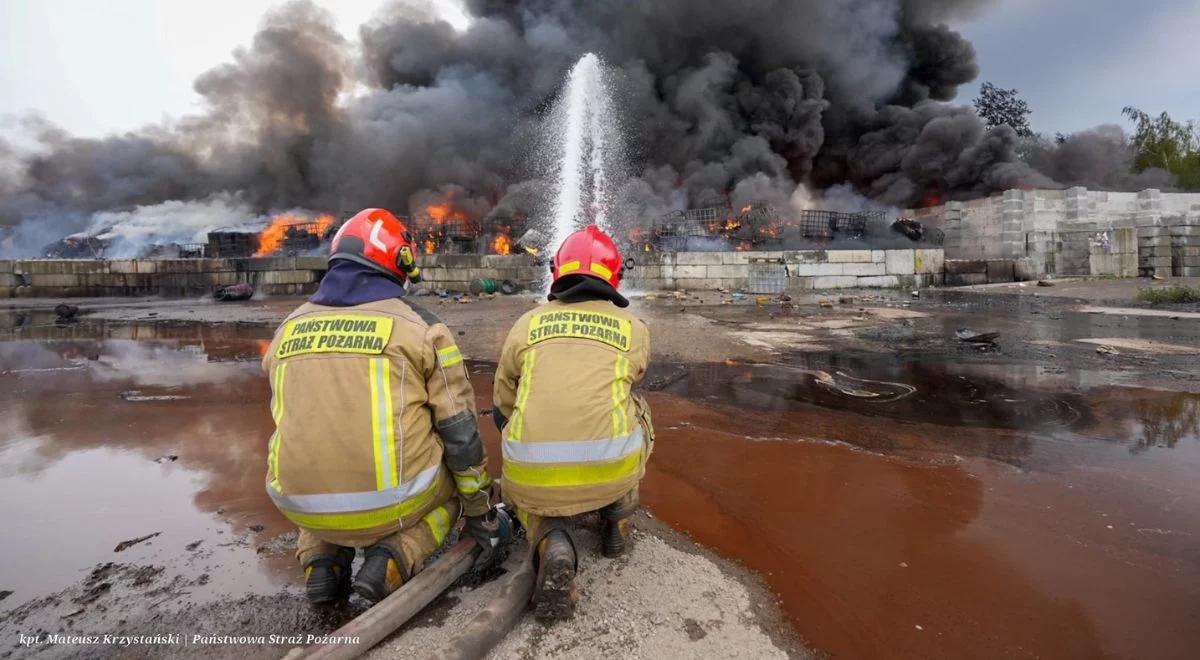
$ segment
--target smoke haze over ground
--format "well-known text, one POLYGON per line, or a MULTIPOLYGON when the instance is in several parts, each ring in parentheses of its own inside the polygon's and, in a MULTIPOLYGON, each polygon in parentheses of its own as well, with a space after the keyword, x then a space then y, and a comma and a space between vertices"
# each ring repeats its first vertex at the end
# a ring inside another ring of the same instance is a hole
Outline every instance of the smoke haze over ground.
POLYGON ((173 201, 215 210, 223 222, 231 206, 252 216, 282 209, 305 208, 342 214, 377 205, 405 214, 453 186, 457 202, 483 213, 516 214, 544 212, 546 170, 534 157, 537 129, 571 66, 586 52, 596 52, 610 68, 632 162, 616 214, 639 218, 724 195, 739 199, 795 200, 799 183, 811 190, 851 190, 885 206, 914 206, 935 199, 972 197, 1017 186, 1141 186, 1127 174, 1128 145, 1101 130, 1072 137, 1062 147, 1040 145, 1030 159, 1040 173, 1017 157, 1018 139, 1009 128, 986 129, 970 109, 943 103, 979 74, 972 45, 945 24, 987 11, 986 0, 850 0, 814 2, 719 0, 701 3, 678 0, 592 2, 469 0, 466 7, 474 19, 460 32, 417 1, 388 3, 353 41, 341 36, 327 12, 304 0, 269 11, 253 41, 194 82, 208 110, 164 125, 98 139, 77 139, 34 117, 8 121, 0 136, 0 226, 16 226, 6 251, 30 253, 48 241, 96 225, 98 212, 133 214, 141 221, 185 208, 160 206, 173 201))

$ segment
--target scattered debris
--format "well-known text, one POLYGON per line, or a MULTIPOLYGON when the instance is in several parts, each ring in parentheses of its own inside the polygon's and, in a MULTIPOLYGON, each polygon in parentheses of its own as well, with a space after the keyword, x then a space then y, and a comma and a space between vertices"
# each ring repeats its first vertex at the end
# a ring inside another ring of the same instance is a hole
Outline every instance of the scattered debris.
POLYGON ((65 303, 61 303, 55 306, 54 311, 59 320, 75 320, 80 308, 75 305, 70 305, 65 303))
POLYGON ((859 298, 852 296, 843 296, 838 299, 839 304, 850 305, 857 304, 859 298))
POLYGON ((1102 345, 1097 347, 1096 351, 1098 354, 1113 355, 1113 356, 1120 355, 1120 352, 1115 348, 1111 346, 1107 345, 1102 345))
POLYGON ((976 344, 985 344, 994 345, 1000 334, 999 332, 983 333, 978 333, 966 328, 962 328, 956 331, 956 337, 961 341, 976 344))
POLYGON ((0 601, 2 601, 15 592, 8 590, 0 590, 0 601))
POLYGON ((1049 281, 1045 280, 1040 280, 1037 282, 1037 286, 1042 287, 1052 287, 1056 285, 1049 281))
POLYGON ((234 285, 218 286, 213 293, 213 298, 219 302, 248 300, 254 295, 255 291, 254 287, 248 283, 239 283, 234 285))
POLYGON ((260 524, 253 524, 248 527, 249 530, 256 533, 261 532, 266 528, 260 524))
POLYGON ((891 226, 892 230, 903 235, 913 241, 918 241, 922 239, 924 235, 924 228, 922 223, 910 218, 898 218, 891 226))
POLYGON ((762 306, 768 304, 770 301, 770 297, 765 295, 756 296, 755 301, 757 305, 762 306))
POLYGON ((162 464, 163 463, 174 462, 178 460, 179 456, 171 454, 172 455, 165 455, 154 459, 154 462, 162 464))
POLYGON ((919 298, 921 293, 917 290, 913 290, 912 292, 911 290, 911 297, 914 298, 919 298))
POLYGON ((818 301, 821 308, 834 308, 834 301, 827 299, 822 299, 818 301))
POLYGON ((203 540, 197 540, 193 542, 186 545, 185 549, 189 551, 195 551, 203 542, 203 540))
POLYGON ((186 400, 192 397, 181 395, 143 395, 140 390, 130 390, 121 393, 120 397, 125 401, 134 402, 164 401, 177 400, 186 400))
POLYGON ((121 552, 133 546, 158 536, 162 532, 155 532, 148 535, 120 542, 114 549, 114 552, 121 552))

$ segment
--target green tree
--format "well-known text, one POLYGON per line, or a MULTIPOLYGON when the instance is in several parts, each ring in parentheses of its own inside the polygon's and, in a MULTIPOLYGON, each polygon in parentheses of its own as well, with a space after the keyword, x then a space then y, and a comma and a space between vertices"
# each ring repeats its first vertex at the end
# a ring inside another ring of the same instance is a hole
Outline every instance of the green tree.
POLYGON ((1134 165, 1135 171, 1141 172, 1149 168, 1158 168, 1168 171, 1176 177, 1179 187, 1185 190, 1200 190, 1200 130, 1195 121, 1182 122, 1174 121, 1166 111, 1155 117, 1131 106, 1123 109, 1122 114, 1135 123, 1135 131, 1132 141, 1136 154, 1134 165))
POLYGON ((993 127, 1008 125, 1021 137, 1030 138, 1034 136, 1028 117, 1032 112, 1027 103, 1020 98, 1016 89, 1002 89, 989 82, 984 82, 981 87, 979 96, 973 102, 977 112, 987 125, 993 127))

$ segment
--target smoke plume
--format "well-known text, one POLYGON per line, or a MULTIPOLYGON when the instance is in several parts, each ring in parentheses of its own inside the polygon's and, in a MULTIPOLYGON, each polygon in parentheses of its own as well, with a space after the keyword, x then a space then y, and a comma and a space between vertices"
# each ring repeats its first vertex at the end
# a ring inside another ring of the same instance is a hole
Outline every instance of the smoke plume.
POLYGON ((0 225, 31 225, 61 235, 87 228, 100 212, 123 213, 170 202, 236 199, 252 215, 295 206, 344 215, 373 205, 403 213, 450 190, 480 214, 536 213, 543 184, 530 159, 536 129, 571 66, 585 52, 595 52, 611 67, 633 170, 618 194, 624 214, 659 213, 720 196, 781 200, 785 206, 800 184, 817 191, 840 185, 886 205, 918 205, 930 198, 970 197, 1017 185, 1054 185, 1016 157, 1017 138, 1010 129, 986 129, 972 111, 943 103, 978 74, 973 46, 946 24, 985 9, 986 0, 760 0, 567 2, 555 0, 467 0, 471 22, 460 31, 416 1, 385 5, 352 41, 340 36, 329 13, 304 0, 268 12, 250 44, 194 82, 207 110, 172 123, 99 139, 75 138, 36 118, 23 120, 21 132, 33 149, 0 141, 0 225))

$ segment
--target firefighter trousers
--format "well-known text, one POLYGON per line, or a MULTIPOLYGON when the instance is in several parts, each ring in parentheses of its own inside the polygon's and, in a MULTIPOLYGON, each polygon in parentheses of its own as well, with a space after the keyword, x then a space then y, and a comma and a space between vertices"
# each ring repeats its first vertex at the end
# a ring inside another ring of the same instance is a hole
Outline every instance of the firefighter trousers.
MULTIPOLYGON (((564 531, 571 537, 574 545, 572 522, 572 517, 548 517, 517 510, 517 516, 521 523, 525 527, 531 553, 536 553, 537 546, 543 536, 557 529, 564 531)), ((638 489, 635 487, 617 500, 597 510, 602 519, 614 521, 630 517, 636 510, 639 504, 638 489)))
MULTIPOLYGON (((442 505, 432 510, 416 525, 365 543, 361 547, 380 545, 388 547, 398 556, 403 558, 403 565, 399 568, 410 578, 418 572, 427 558, 441 546, 448 531, 458 519, 461 512, 461 505, 458 497, 452 497, 442 505)), ((296 556, 302 567, 318 556, 334 557, 341 546, 322 537, 322 531, 299 528, 296 556)))

